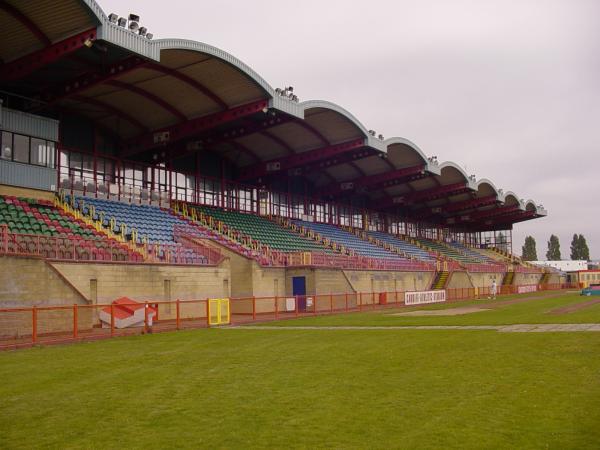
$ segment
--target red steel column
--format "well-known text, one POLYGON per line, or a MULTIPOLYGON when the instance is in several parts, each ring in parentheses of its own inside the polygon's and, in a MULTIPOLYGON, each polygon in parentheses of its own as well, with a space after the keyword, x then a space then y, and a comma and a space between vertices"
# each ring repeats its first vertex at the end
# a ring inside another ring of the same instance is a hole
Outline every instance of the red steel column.
POLYGON ((73 308, 73 339, 77 339, 78 335, 78 305, 74 303, 73 308))
MULTIPOLYGON (((111 303, 110 308, 111 319, 110 322, 111 332, 111 336, 114 336, 115 327, 114 310, 114 305, 115 304, 111 303)), ((147 313, 145 313, 145 324, 147 321, 147 313)))
POLYGON ((37 310, 36 306, 32 306, 32 343, 36 343, 37 341, 37 310))

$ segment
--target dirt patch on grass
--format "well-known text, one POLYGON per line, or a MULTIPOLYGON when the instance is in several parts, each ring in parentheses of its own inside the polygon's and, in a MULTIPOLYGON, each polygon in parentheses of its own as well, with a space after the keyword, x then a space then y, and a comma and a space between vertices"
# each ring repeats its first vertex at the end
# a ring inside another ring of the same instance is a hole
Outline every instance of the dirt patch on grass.
POLYGON ((396 313, 390 315, 397 316, 453 316, 470 314, 480 312, 487 311, 490 309, 486 309, 476 306, 469 306, 465 307, 462 307, 446 309, 430 310, 419 310, 402 313, 396 313))
POLYGON ((562 314, 566 314, 573 313, 600 303, 600 298, 589 300, 571 305, 566 306, 549 311, 549 314, 557 315, 562 314))
MULTIPOLYGON (((499 301, 487 302, 476 305, 446 309, 424 310, 418 310, 402 313, 395 313, 390 315, 397 316, 452 316, 469 314, 496 309, 511 305, 532 301, 547 299, 564 295, 564 293, 559 293, 554 292, 545 294, 541 293, 540 295, 499 301)), ((488 299, 481 299, 484 301, 488 299)))
POLYGON ((562 293, 556 293, 545 295, 534 296, 521 298, 516 298, 508 300, 498 301, 491 302, 478 305, 479 308, 486 308, 490 309, 502 307, 531 301, 542 300, 557 297, 563 296, 566 294, 562 293))

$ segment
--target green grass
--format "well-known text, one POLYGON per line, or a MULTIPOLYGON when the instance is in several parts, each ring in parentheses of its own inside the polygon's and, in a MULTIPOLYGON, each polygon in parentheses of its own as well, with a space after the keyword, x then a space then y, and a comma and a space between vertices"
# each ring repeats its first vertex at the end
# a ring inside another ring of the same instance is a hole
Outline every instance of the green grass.
MULTIPOLYGON (((551 297, 540 299, 534 299, 542 294, 538 294, 519 297, 532 297, 530 301, 519 303, 479 312, 464 315, 446 316, 399 316, 394 314, 418 310, 437 310, 494 303, 486 298, 480 300, 428 305, 416 307, 369 311, 346 314, 338 314, 303 318, 269 323, 269 325, 284 326, 407 326, 422 325, 499 325, 522 324, 557 323, 600 323, 600 303, 575 312, 563 314, 550 314, 551 310, 574 304, 590 301, 595 297, 584 297, 577 294, 566 294, 551 298, 552 293, 543 294, 551 297)), ((504 301, 519 298, 516 296, 498 297, 495 303, 500 303, 504 301)))
POLYGON ((212 329, 121 338, 108 341, 0 353, 0 448, 426 448, 519 448, 544 448, 567 449, 597 448, 600 441, 600 333, 543 333, 517 334, 482 331, 348 330, 224 330, 212 329))

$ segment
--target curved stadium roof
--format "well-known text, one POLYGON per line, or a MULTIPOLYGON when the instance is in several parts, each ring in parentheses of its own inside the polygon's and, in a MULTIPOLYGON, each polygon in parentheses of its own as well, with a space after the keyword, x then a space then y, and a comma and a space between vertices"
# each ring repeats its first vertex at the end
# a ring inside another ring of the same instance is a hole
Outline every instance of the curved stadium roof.
POLYGON ((183 157, 201 149, 210 150, 233 162, 239 170, 238 181, 264 184, 279 177, 302 176, 329 199, 343 200, 351 196, 364 196, 372 209, 400 213, 412 219, 477 230, 508 227, 517 222, 546 215, 546 211, 531 200, 525 202, 512 192, 504 192, 487 179, 477 180, 453 162, 439 163, 407 139, 397 137, 384 140, 372 135, 356 117, 342 107, 327 101, 316 100, 299 103, 281 95, 247 65, 224 51, 200 42, 177 39, 149 40, 111 22, 94 0, 42 0, 34 2, 6 0, 0 2, 0 81, 2 89, 41 99, 42 104, 34 104, 30 110, 43 112, 70 111, 87 117, 123 143, 119 156, 129 159, 147 159, 158 147, 156 137, 168 131, 167 145, 175 157, 183 157))

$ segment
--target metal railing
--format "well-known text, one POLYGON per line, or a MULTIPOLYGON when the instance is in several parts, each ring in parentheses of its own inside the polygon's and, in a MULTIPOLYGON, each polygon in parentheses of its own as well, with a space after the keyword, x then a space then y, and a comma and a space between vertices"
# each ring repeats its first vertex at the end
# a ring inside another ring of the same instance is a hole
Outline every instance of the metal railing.
POLYGON ((0 225, 0 254, 12 256, 39 257, 51 260, 86 262, 123 262, 141 264, 145 263, 177 265, 197 265, 214 266, 220 264, 224 259, 219 250, 206 247, 199 243, 182 245, 174 244, 148 244, 144 246, 139 246, 138 251, 131 250, 130 245, 109 239, 85 239, 72 236, 68 237, 47 236, 32 234, 11 233, 6 225, 0 225))
POLYGON ((69 237, 48 236, 33 234, 9 233, 7 225, 0 225, 0 254, 16 256, 41 257, 46 259, 70 261, 95 262, 143 262, 143 257, 138 253, 134 252, 125 244, 107 239, 99 240, 79 238, 73 236, 69 237))
MULTIPOLYGON (((209 327, 209 299, 165 301, 142 300, 145 311, 134 326, 120 328, 115 313, 118 304, 113 303, 76 305, 65 305, 0 308, 0 349, 16 349, 41 344, 49 344, 104 339, 118 336, 209 327), (153 311, 152 317, 148 316, 147 310, 153 311)), ((353 292, 295 296, 242 297, 230 299, 231 321, 233 325, 310 316, 356 312, 405 306, 405 291, 384 291, 380 292, 353 292)), ((503 295, 541 291, 580 288, 578 283, 512 286, 500 286, 498 295, 503 295)), ((447 302, 482 298, 490 295, 490 287, 445 289, 447 302)))

